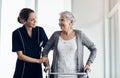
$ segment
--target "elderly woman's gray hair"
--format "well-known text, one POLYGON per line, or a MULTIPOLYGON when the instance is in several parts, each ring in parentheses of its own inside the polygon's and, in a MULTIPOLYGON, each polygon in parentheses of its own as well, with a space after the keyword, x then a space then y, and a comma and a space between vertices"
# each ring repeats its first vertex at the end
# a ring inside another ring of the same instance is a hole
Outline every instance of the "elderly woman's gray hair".
POLYGON ((71 20, 73 24, 75 22, 75 18, 73 14, 69 11, 64 11, 60 13, 60 16, 66 17, 67 20, 71 20))

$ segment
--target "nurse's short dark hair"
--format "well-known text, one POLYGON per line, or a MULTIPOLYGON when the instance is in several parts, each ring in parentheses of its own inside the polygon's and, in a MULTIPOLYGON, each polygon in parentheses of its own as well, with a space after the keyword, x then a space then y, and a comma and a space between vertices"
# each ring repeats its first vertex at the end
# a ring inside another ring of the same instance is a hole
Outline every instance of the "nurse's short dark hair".
POLYGON ((29 14, 35 11, 29 8, 24 8, 22 9, 21 10, 17 19, 19 23, 22 23, 22 20, 27 21, 28 17, 29 19, 29 14))

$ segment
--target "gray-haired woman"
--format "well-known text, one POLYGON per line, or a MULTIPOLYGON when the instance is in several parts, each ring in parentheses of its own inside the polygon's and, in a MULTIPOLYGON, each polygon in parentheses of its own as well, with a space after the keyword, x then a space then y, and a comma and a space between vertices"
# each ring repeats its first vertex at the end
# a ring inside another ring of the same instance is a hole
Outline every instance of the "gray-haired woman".
MULTIPOLYGON (((66 73, 76 73, 83 72, 88 69, 90 69, 91 62, 92 64, 96 56, 96 48, 94 44, 83 32, 79 30, 73 29, 73 27, 72 27, 75 21, 75 19, 72 13, 68 11, 63 11, 65 12, 61 12, 60 15, 59 21, 59 25, 61 29, 61 31, 57 31, 53 33, 51 37, 47 43, 43 51, 43 56, 48 56, 48 54, 52 48, 53 52, 53 60, 51 70, 51 72, 66 73), (84 67, 83 60, 83 52, 84 54, 83 47, 85 46, 89 49, 90 53, 90 54, 87 61, 85 66, 84 67)), ((69 76, 69 75, 64 77, 62 76, 51 75, 50 77, 53 78, 84 78, 86 77, 81 75, 77 76, 69 76)), ((50 67, 49 63, 44 63, 45 67, 45 70, 48 70, 50 67)))

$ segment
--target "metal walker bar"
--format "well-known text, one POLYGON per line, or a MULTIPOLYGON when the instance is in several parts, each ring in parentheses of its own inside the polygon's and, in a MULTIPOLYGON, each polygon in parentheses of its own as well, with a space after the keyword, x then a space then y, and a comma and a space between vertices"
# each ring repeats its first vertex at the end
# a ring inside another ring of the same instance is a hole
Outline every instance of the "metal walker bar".
POLYGON ((83 72, 85 73, 55 73, 57 72, 53 73, 48 71, 46 73, 46 78, 50 78, 50 75, 86 75, 87 77, 85 78, 89 78, 89 77, 88 73, 83 72))

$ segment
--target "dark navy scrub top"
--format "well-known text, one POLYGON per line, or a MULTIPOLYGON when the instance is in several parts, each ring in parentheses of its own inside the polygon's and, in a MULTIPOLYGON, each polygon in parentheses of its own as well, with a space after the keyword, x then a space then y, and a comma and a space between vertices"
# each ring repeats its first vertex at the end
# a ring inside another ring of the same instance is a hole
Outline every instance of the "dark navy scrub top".
MULTIPOLYGON (((31 57, 36 58, 40 58, 41 54, 41 47, 44 47, 46 43, 48 40, 47 36, 43 28, 41 27, 36 26, 36 27, 32 29, 32 37, 29 36, 25 27, 24 25, 23 27, 21 27, 17 29, 14 32, 13 30, 12 37, 12 51, 15 52, 19 51, 23 51, 24 54, 31 57)), ((17 59, 15 71, 14 76, 13 78, 42 78, 42 69, 41 64, 34 63, 30 63, 23 61, 19 59, 17 59)))

